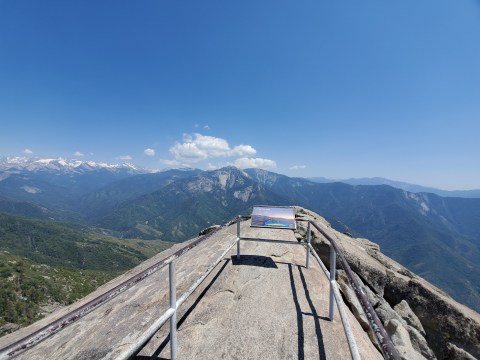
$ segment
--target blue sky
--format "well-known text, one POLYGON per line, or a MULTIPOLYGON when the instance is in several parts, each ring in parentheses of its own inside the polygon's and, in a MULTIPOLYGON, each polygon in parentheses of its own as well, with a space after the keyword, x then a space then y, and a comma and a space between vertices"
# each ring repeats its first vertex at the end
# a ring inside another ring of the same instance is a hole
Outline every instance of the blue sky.
POLYGON ((66 157, 115 163, 125 161, 156 169, 187 165, 205 169, 231 164, 262 167, 292 176, 321 176, 331 178, 369 177, 378 176, 447 189, 480 188, 480 0, 326 1, 149 1, 17 1, 0 0, 0 156, 66 157))

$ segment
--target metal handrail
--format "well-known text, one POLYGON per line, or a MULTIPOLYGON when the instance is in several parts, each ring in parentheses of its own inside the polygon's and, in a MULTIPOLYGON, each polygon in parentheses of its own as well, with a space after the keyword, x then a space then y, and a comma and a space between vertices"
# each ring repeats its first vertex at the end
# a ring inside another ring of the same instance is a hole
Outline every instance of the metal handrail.
MULTIPOLYGON (((361 359, 355 339, 349 323, 348 317, 343 300, 335 280, 330 280, 330 295, 329 318, 331 320, 333 320, 334 312, 334 300, 337 304, 337 305, 349 348, 353 360, 361 359)), ((313 246, 309 245, 309 249, 311 250, 313 255, 319 264, 321 268, 327 277, 330 278, 332 273, 335 274, 333 271, 328 271, 316 252, 313 247, 313 246)))
POLYGON ((335 268, 336 256, 331 252, 331 271, 329 272, 315 251, 311 244, 311 220, 298 218, 295 221, 301 221, 308 222, 307 229, 307 236, 306 243, 296 241, 256 238, 242 237, 240 233, 240 215, 237 219, 237 259, 240 259, 240 240, 276 243, 281 243, 293 245, 306 246, 306 268, 309 268, 310 249, 319 264, 319 265, 329 279, 330 287, 329 318, 331 322, 334 317, 334 306, 336 302, 337 305, 351 355, 353 360, 360 360, 361 358, 358 349, 348 318, 341 295, 335 280, 335 268))
MULTIPOLYGON (((361 306, 369 322, 370 327, 375 335, 381 350, 384 358, 390 360, 401 360, 400 356, 393 343, 390 337, 384 328, 379 318, 366 296, 363 287, 354 276, 352 271, 343 253, 333 238, 323 229, 321 225, 308 219, 296 219, 296 221, 303 221, 308 222, 307 230, 306 249, 307 247, 306 266, 309 269, 309 256, 311 251, 330 282, 329 307, 329 319, 332 321, 334 317, 334 308, 336 302, 342 322, 352 359, 359 360, 360 356, 348 319, 347 313, 336 281, 336 264, 337 256, 342 267, 345 271, 348 279, 361 306), (325 238, 330 241, 330 271, 328 271, 311 244, 311 225, 313 225, 325 238)), ((303 244, 300 242, 295 242, 284 240, 279 240, 255 238, 246 238, 240 236, 240 216, 237 219, 237 260, 240 256, 240 241, 244 240, 251 241, 270 242, 292 244, 303 244)))
POLYGON ((172 360, 176 359, 177 352, 176 331, 177 322, 176 321, 177 310, 213 270, 218 264, 233 247, 236 243, 236 241, 230 245, 214 263, 210 265, 201 277, 176 301, 175 300, 176 293, 175 280, 175 272, 173 262, 171 264, 169 270, 169 280, 170 286, 169 290, 170 294, 170 308, 162 314, 158 320, 153 324, 147 330, 138 340, 130 345, 126 350, 115 358, 119 360, 125 360, 129 359, 139 351, 160 328, 170 319, 170 353, 172 360))
MULTIPOLYGON (((317 222, 309 221, 331 244, 330 251, 330 284, 331 282, 330 304, 331 318, 333 317, 332 302, 332 290, 336 294, 337 289, 335 280, 336 258, 337 256, 342 267, 345 271, 348 279, 361 306, 369 322, 370 328, 372 329, 379 344, 384 358, 390 360, 400 360, 401 358, 390 337, 384 328, 376 312, 366 296, 363 286, 354 275, 343 253, 336 242, 317 222)), ((318 261, 321 262, 313 247, 310 244, 310 247, 318 261)))
MULTIPOLYGON (((0 350, 0 360, 8 360, 29 349, 75 322, 100 306, 111 300, 146 278, 170 264, 174 259, 178 258, 195 247, 226 226, 230 225, 236 219, 234 218, 229 222, 205 235, 199 237, 187 245, 178 250, 168 257, 163 259, 136 275, 129 278, 113 288, 89 301, 85 304, 64 315, 60 318, 50 323, 28 335, 5 347, 0 350)), ((180 299, 182 304, 193 291, 190 289, 180 299)))
POLYGON ((366 297, 362 287, 355 277, 346 259, 335 241, 318 223, 304 219, 297 219, 297 221, 308 221, 307 236, 306 244, 284 240, 252 238, 241 238, 240 233, 240 221, 242 216, 236 218, 237 228, 237 238, 188 290, 177 300, 176 295, 175 266, 174 260, 178 258, 202 242, 220 229, 231 224, 234 220, 208 234, 200 237, 167 258, 163 259, 140 273, 128 279, 110 290, 35 332, 0 350, 0 360, 10 359, 33 346, 67 326, 128 289, 153 273, 169 265, 169 276, 170 306, 147 330, 140 338, 117 357, 117 359, 128 359, 137 353, 166 322, 170 319, 170 338, 171 358, 176 359, 177 352, 176 329, 176 320, 177 310, 213 270, 236 243, 237 245, 237 257, 240 257, 240 241, 258 241, 306 245, 307 254, 306 259, 306 267, 309 267, 310 250, 330 282, 330 294, 329 317, 333 321, 334 313, 334 303, 336 302, 347 339, 352 359, 359 360, 360 356, 348 319, 343 300, 335 280, 337 256, 368 319, 371 327, 379 343, 385 359, 400 360, 399 355, 372 306, 366 297), (310 223, 330 242, 330 271, 328 271, 311 244, 311 238, 310 223))

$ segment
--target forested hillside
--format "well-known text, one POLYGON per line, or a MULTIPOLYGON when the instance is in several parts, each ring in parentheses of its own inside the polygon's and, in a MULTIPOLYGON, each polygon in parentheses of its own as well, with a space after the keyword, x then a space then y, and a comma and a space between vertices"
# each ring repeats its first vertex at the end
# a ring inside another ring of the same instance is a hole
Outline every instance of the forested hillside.
POLYGON ((446 291, 456 299, 480 311, 480 272, 477 265, 480 261, 480 199, 445 197, 427 193, 415 193, 385 185, 352 185, 341 183, 317 183, 301 178, 294 178, 259 169, 242 170, 231 166, 209 172, 196 169, 172 169, 157 173, 138 173, 128 168, 117 174, 118 169, 113 167, 102 171, 71 168, 48 169, 4 171, 0 184, 0 208, 13 214, 21 214, 34 218, 57 220, 56 225, 49 224, 47 232, 43 223, 32 222, 27 230, 9 219, 2 227, 17 233, 15 238, 5 237, 2 241, 19 255, 28 257, 34 261, 53 265, 95 269, 108 264, 109 269, 120 269, 119 264, 132 266, 139 254, 114 242, 105 249, 104 242, 109 240, 108 234, 121 238, 171 241, 176 242, 188 239, 207 226, 224 223, 239 214, 249 214, 253 205, 300 205, 322 214, 337 229, 376 241, 381 247, 383 252, 446 291), (67 190, 70 184, 88 184, 83 191, 76 186, 74 191, 67 190), (76 222, 76 226, 60 224, 67 219, 76 222), (62 196, 55 199, 58 190, 62 196))
POLYGON ((93 291, 99 286, 157 253, 169 247, 171 244, 160 241, 124 240, 102 234, 81 226, 28 219, 0 213, 0 334, 5 331, 15 329, 15 325, 27 325, 42 317, 48 307, 52 305, 59 306, 69 304, 93 291), (7 323, 11 324, 2 331, 2 325, 7 323))

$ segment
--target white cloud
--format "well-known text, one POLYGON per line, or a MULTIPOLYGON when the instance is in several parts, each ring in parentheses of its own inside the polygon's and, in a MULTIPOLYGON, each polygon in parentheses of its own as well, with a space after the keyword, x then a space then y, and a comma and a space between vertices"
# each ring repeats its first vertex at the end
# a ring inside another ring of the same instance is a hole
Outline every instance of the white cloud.
POLYGON ((306 165, 295 165, 289 168, 291 170, 305 169, 306 167, 306 165))
POLYGON ((76 157, 82 157, 85 155, 79 151, 76 151, 73 155, 76 157))
POLYGON ((147 156, 151 157, 155 156, 155 150, 150 148, 148 148, 144 150, 144 154, 147 156))
POLYGON ((271 168, 276 168, 276 162, 272 160, 268 159, 258 158, 240 158, 235 160, 234 164, 235 166, 243 169, 246 168, 260 168, 264 169, 271 168))
POLYGON ((211 130, 210 129, 209 125, 204 125, 203 128, 207 130, 211 130))
POLYGON ((200 149, 206 152, 209 157, 214 157, 227 156, 230 150, 228 142, 224 139, 219 138, 211 136, 206 136, 199 134, 194 134, 195 138, 194 137, 193 143, 200 149))
POLYGON ((188 134, 183 134, 183 143, 176 142, 174 146, 169 149, 171 153, 177 161, 182 161, 192 163, 211 158, 226 157, 242 157, 256 155, 256 151, 251 145, 239 145, 231 149, 227 141, 221 138, 211 136, 207 136, 197 133, 192 135, 188 134))
POLYGON ((204 160, 208 158, 207 152, 203 150, 198 148, 197 144, 190 142, 185 143, 177 143, 169 150, 173 155, 175 159, 190 162, 197 162, 201 160, 204 160))
POLYGON ((248 145, 238 145, 230 152, 231 156, 237 157, 244 156, 251 156, 256 154, 256 151, 252 146, 248 145))
POLYGON ((27 148, 25 149, 24 149, 23 153, 28 155, 33 154, 33 151, 27 148))
POLYGON ((122 155, 124 156, 119 156, 119 159, 122 160, 127 161, 132 160, 132 157, 129 155, 122 155))

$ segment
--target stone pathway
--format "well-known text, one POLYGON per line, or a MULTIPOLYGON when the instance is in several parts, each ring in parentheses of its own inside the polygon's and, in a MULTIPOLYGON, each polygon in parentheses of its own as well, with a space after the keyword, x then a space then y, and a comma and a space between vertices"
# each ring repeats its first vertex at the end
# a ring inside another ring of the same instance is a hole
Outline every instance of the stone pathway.
MULTIPOLYGON (((292 245, 250 242, 244 241, 242 245, 242 258, 236 261, 235 246, 178 311, 178 359, 350 359, 350 354, 338 312, 332 322, 328 320, 328 305, 329 283, 312 256, 310 269, 305 268, 305 247, 292 245)), ((168 307, 168 268, 164 268, 73 324, 29 350, 19 355, 16 359, 114 359, 142 334, 168 307)), ((177 298, 190 287, 235 239, 235 225, 221 230, 176 261, 177 277, 177 298)), ((168 321, 135 358, 139 359, 170 359, 168 338, 169 324, 168 321)), ((353 316, 349 314, 354 333, 363 359, 378 359, 382 358, 353 316)), ((242 236, 295 240, 293 231, 249 228, 249 222, 242 222, 242 236)), ((83 301, 93 297, 176 250, 177 246, 159 255, 103 287, 83 301)), ((62 314, 60 313, 21 331, 26 333, 62 314)), ((11 333, 8 339, 1 339, 0 345, 13 338, 11 333)))

